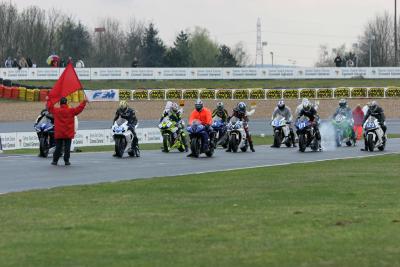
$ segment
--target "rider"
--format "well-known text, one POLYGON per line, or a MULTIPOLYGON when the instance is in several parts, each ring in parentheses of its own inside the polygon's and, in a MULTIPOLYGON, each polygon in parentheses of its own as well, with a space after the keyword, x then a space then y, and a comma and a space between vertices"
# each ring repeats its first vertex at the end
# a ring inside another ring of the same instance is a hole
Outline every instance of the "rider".
MULTIPOLYGON (((368 110, 365 115, 363 121, 363 125, 370 116, 376 117, 384 133, 383 138, 383 142, 387 141, 386 140, 386 132, 387 128, 385 124, 385 119, 384 110, 380 107, 376 101, 372 101, 369 106, 368 110)), ((361 149, 361 150, 365 151, 363 150, 367 151, 367 146, 365 146, 365 149, 361 149)))
MULTIPOLYGON (((233 110, 233 114, 228 118, 228 122, 233 116, 237 118, 241 121, 243 121, 243 124, 246 135, 250 148, 252 152, 256 152, 255 151, 253 143, 251 136, 249 132, 248 121, 249 123, 249 116, 250 116, 255 113, 255 108, 250 111, 246 111, 246 105, 244 102, 240 102, 233 110)), ((230 152, 232 152, 231 151, 230 147, 225 151, 230 152)))
MULTIPOLYGON (((184 124, 182 118, 183 112, 183 108, 179 109, 179 107, 177 103, 171 102, 166 104, 167 105, 161 117, 160 122, 166 117, 167 117, 172 121, 176 122, 177 127, 178 125, 179 132, 183 132, 184 124)), ((184 145, 185 143, 185 147, 186 153, 188 149, 186 137, 185 135, 182 135, 182 141, 184 145)))
MULTIPOLYGON (((42 110, 36 120, 35 125, 35 126, 45 117, 50 121, 53 126, 54 124, 54 119, 53 114, 52 114, 48 111, 47 106, 46 108, 42 110)), ((50 136, 50 147, 56 146, 55 145, 54 135, 52 133, 50 136)))
POLYGON ((315 136, 318 141, 319 148, 320 152, 322 150, 321 145, 321 136, 319 131, 318 122, 319 117, 317 113, 317 111, 308 100, 307 101, 303 101, 302 109, 300 111, 298 115, 298 119, 302 116, 304 116, 308 118, 313 124, 315 132, 315 136))
MULTIPOLYGON (((273 120, 275 119, 277 115, 279 115, 285 118, 287 124, 288 124, 290 131, 290 136, 292 140, 293 144, 293 147, 296 147, 294 140, 295 140, 294 132, 292 126, 291 128, 291 123, 293 119, 292 113, 290 108, 285 106, 285 104, 284 100, 280 100, 279 102, 278 100, 277 106, 273 112, 271 120, 273 120)), ((288 138, 287 133, 285 133, 285 138, 288 138)), ((270 146, 273 147, 274 147, 274 145, 270 146)))
POLYGON ((132 149, 136 148, 139 149, 138 140, 135 130, 135 126, 136 126, 138 121, 134 109, 129 107, 127 101, 123 100, 122 99, 119 103, 119 107, 116 112, 113 122, 114 123, 120 117, 128 121, 128 128, 132 133, 134 137, 131 146, 132 149))
POLYGON ((352 131, 352 138, 355 139, 355 133, 353 127, 354 123, 353 118, 352 111, 350 107, 348 107, 347 101, 344 99, 340 99, 339 104, 339 106, 336 110, 332 117, 333 119, 339 114, 340 114, 346 117, 350 122, 351 127, 352 131))
MULTIPOLYGON (((211 132, 212 116, 211 112, 209 109, 205 108, 203 102, 199 99, 198 99, 195 104, 195 108, 192 112, 189 118, 189 125, 193 125, 191 124, 196 120, 200 121, 200 123, 206 127, 206 131, 202 131, 202 151, 208 151, 209 147, 208 141, 209 139, 209 133, 211 132)), ((193 156, 191 152, 188 156, 189 157, 193 156)))
POLYGON ((216 108, 213 110, 212 115, 213 118, 217 116, 217 117, 221 118, 222 122, 227 123, 228 117, 228 112, 224 107, 224 103, 222 102, 218 102, 216 108))

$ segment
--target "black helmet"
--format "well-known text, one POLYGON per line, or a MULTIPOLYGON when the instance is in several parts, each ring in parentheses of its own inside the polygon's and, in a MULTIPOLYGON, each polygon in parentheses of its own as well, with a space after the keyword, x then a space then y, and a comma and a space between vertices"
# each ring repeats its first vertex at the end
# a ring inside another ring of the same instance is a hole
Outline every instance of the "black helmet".
POLYGON ((217 105, 217 109, 221 111, 224 110, 224 103, 222 102, 218 102, 217 105))
POLYGON ((347 105, 347 101, 345 99, 341 99, 339 102, 339 106, 342 108, 345 108, 347 105))
POLYGON ((68 104, 67 103, 67 98, 63 97, 60 99, 60 105, 68 104))
POLYGON ((284 100, 280 100, 279 102, 278 100, 277 107, 281 110, 283 110, 285 108, 285 104, 284 100))
POLYGON ((195 108, 199 113, 203 108, 203 102, 199 99, 198 99, 195 104, 195 108))

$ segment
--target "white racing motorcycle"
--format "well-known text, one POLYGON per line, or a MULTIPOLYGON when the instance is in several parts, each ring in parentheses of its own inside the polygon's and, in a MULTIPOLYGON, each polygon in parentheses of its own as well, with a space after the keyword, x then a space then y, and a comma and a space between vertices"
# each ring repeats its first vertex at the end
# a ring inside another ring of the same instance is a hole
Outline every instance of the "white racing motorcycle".
POLYGON ((282 143, 283 144, 284 144, 288 147, 290 147, 295 140, 291 140, 290 133, 290 129, 285 118, 283 116, 277 115, 271 122, 271 126, 273 127, 274 135, 274 141, 273 146, 276 147, 280 147, 282 143))
MULTIPOLYGON (((120 118, 116 121, 115 122, 113 126, 112 125, 113 138, 115 142, 115 153, 117 157, 123 157, 124 152, 127 152, 129 156, 133 157, 134 156, 138 157, 140 156, 140 152, 137 146, 134 150, 131 148, 134 137, 133 133, 129 129, 128 125, 128 121, 122 118, 120 118)), ((137 126, 136 124, 135 129, 137 126)))
POLYGON ((240 147, 241 152, 246 152, 249 146, 244 128, 243 122, 238 119, 239 118, 233 117, 230 121, 227 126, 228 142, 228 148, 234 152, 236 153, 240 147))
POLYGON ((384 133, 379 123, 378 119, 373 116, 370 116, 366 121, 363 126, 364 132, 364 138, 367 149, 372 152, 376 148, 378 148, 382 152, 385 148, 384 133))

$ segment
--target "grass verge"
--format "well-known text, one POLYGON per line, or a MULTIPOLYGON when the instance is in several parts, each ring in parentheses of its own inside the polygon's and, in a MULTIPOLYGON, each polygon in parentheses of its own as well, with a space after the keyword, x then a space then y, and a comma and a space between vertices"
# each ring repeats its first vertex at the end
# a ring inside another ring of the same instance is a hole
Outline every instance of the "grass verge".
POLYGON ((0 196, 0 256, 3 266, 217 266, 399 266, 400 204, 398 197, 400 162, 399 154, 369 158, 331 161, 307 164, 295 164, 282 167, 273 167, 155 179, 31 191, 0 196))
MULTIPOLYGON (((114 88, 127 89, 150 88, 318 88, 343 87, 361 87, 376 86, 380 87, 391 86, 400 86, 400 79, 347 79, 339 80, 335 79, 331 80, 324 80, 319 80, 114 80, 82 81, 82 83, 85 88, 98 89, 105 89, 114 88)), ((19 81, 21 84, 41 86, 53 86, 56 81, 19 81)))

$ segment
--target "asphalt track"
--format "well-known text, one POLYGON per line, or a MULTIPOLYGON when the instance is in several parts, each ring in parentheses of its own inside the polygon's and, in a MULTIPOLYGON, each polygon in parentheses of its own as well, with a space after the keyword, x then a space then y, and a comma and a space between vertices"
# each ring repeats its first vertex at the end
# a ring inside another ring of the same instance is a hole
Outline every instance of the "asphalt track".
MULTIPOLYGON (((0 133, 13 132, 29 132, 33 131, 33 122, 2 122, 0 125, 0 133)), ((268 126, 270 122, 265 119, 258 119, 254 120, 251 120, 249 124, 251 132, 256 135, 265 134, 270 134, 272 130, 271 126, 268 126)), ((79 121, 79 130, 100 129, 104 129, 111 128, 112 121, 79 121)), ((400 119, 391 119, 387 121, 388 129, 388 133, 395 133, 400 134, 400 119)), ((157 127, 159 122, 156 120, 145 120, 143 121, 139 121, 139 128, 146 128, 157 127)))
POLYGON ((72 166, 64 167, 61 159, 59 167, 50 165, 50 160, 31 155, 10 155, 0 154, 0 168, 1 172, 0 189, 0 194, 36 189, 43 189, 69 185, 88 184, 145 178, 170 176, 217 171, 239 169, 264 166, 283 165, 294 163, 322 161, 336 159, 352 158, 381 155, 388 153, 400 153, 400 139, 389 139, 387 145, 387 149, 383 152, 361 152, 359 147, 343 147, 331 151, 299 153, 296 148, 285 148, 275 149, 268 146, 257 146, 255 153, 248 152, 244 153, 228 153, 219 148, 212 158, 201 157, 197 159, 187 158, 185 153, 163 153, 159 151, 142 151, 142 158, 113 158, 110 152, 92 153, 74 153, 71 158, 72 166))

